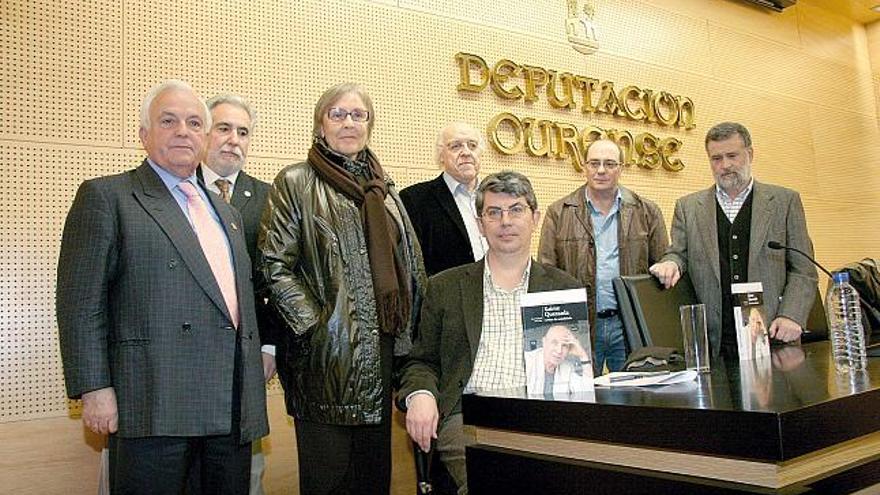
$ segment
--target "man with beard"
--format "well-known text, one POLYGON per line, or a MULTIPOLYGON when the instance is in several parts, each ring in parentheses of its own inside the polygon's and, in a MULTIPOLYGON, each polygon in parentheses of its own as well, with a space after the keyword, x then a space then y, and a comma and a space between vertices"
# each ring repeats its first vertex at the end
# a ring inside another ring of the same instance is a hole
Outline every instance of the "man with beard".
MULTIPOLYGON (((218 95, 208 101, 207 105, 211 113, 213 124, 208 134, 208 142, 205 162, 198 170, 198 176, 208 188, 241 212, 248 254, 255 267, 257 262, 257 237, 261 216, 267 200, 269 185, 243 171, 257 118, 255 111, 245 99, 236 95, 218 95)), ((260 270, 254 270, 255 306, 262 345, 262 358, 265 380, 269 380, 275 374, 275 341, 274 332, 277 327, 265 294, 266 286, 260 270)), ((266 464, 260 443, 259 439, 253 443, 250 495, 262 495, 261 479, 266 464)))
POLYGON ((783 250, 771 250, 767 245, 771 240, 813 255, 812 243, 809 237, 802 203, 797 191, 757 182, 751 177, 751 164, 754 153, 749 132, 742 124, 725 122, 716 125, 706 133, 705 145, 716 184, 711 188, 685 196, 677 201, 671 230, 672 244, 660 262, 651 266, 650 271, 668 288, 674 286, 684 273, 689 273, 699 301, 706 304, 709 341, 714 356, 720 353, 738 355, 731 289, 732 283, 761 282, 766 313, 772 320, 769 330, 770 337, 787 343, 799 339, 813 303, 817 284, 816 270, 810 262, 799 254, 783 250))

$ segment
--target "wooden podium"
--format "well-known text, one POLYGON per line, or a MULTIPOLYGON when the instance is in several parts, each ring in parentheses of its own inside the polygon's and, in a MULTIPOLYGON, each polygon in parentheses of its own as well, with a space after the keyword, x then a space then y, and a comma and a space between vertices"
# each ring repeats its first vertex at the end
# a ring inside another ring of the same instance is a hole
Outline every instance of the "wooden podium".
POLYGON ((471 495, 510 493, 546 494, 559 493, 647 493, 848 493, 880 483, 880 361, 870 358, 868 371, 854 376, 836 374, 831 361, 829 342, 774 348, 769 359, 741 364, 720 359, 712 364, 712 373, 700 376, 697 381, 657 388, 599 388, 594 395, 572 396, 562 400, 526 396, 522 390, 463 396, 463 420, 475 443, 467 448, 468 484, 471 495))

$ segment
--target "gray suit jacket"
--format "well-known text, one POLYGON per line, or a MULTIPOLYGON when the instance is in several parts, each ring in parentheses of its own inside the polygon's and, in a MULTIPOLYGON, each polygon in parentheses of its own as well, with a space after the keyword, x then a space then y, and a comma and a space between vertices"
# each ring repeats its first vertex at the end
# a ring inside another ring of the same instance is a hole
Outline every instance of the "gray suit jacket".
MULTIPOLYGON (((763 283, 765 310, 770 321, 779 316, 785 316, 804 326, 812 306, 817 288, 817 275, 815 267, 801 255, 783 250, 771 250, 766 245, 771 240, 813 254, 812 243, 808 234, 803 205, 797 192, 783 187, 759 183, 755 180, 752 193, 752 217, 750 231, 748 281, 763 283)), ((675 261, 683 273, 689 273, 699 300, 706 304, 708 330, 711 349, 716 356, 720 352, 721 334, 721 292, 720 267, 717 232, 715 185, 708 189, 696 192, 679 199, 676 203, 671 232, 672 243, 661 261, 675 261)))
POLYGON ((159 177, 145 160, 136 170, 83 182, 65 223, 58 269, 56 312, 68 396, 76 399, 86 392, 111 386, 116 390, 120 437, 171 436, 198 436, 238 433, 243 444, 268 433, 259 337, 252 296, 251 273, 239 214, 212 192, 208 195, 225 228, 233 256, 241 323, 237 332, 232 324, 224 300, 192 227, 159 177), (239 377, 242 395, 238 401, 232 396, 236 347, 240 347, 239 377), (239 408, 240 431, 231 432, 233 408, 239 408))
MULTIPOLYGON (((483 312, 483 282, 484 260, 447 270, 430 278, 413 349, 403 371, 402 385, 398 395, 403 409, 403 402, 408 395, 417 390, 429 390, 437 400, 441 417, 446 417, 455 409, 470 378, 481 337, 483 312)), ((530 292, 583 287, 576 279, 559 269, 532 261, 528 286, 530 292)))

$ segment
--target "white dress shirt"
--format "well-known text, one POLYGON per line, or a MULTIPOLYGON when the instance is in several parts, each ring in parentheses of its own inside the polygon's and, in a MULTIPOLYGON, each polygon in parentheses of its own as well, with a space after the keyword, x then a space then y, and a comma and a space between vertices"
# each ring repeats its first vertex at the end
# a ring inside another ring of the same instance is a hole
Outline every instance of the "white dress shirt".
POLYGON ((443 171, 443 178, 453 197, 467 231, 475 262, 483 258, 488 248, 485 238, 481 235, 477 223, 477 214, 475 204, 475 191, 468 191, 467 186, 456 181, 449 173, 443 171))

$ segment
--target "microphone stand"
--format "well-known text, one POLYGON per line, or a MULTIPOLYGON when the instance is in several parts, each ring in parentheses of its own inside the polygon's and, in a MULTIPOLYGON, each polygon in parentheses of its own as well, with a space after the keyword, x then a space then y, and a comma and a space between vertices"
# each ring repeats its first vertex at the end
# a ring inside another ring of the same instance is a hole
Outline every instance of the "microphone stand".
MULTIPOLYGON (((768 248, 776 250, 788 250, 796 252, 804 257, 821 270, 833 280, 833 274, 806 253, 798 249, 783 245, 776 241, 770 241, 766 244, 768 248)), ((866 354, 870 357, 880 357, 880 342, 866 346, 866 354)), ((859 294, 859 303, 876 315, 880 314, 880 312, 869 303, 859 294)))

